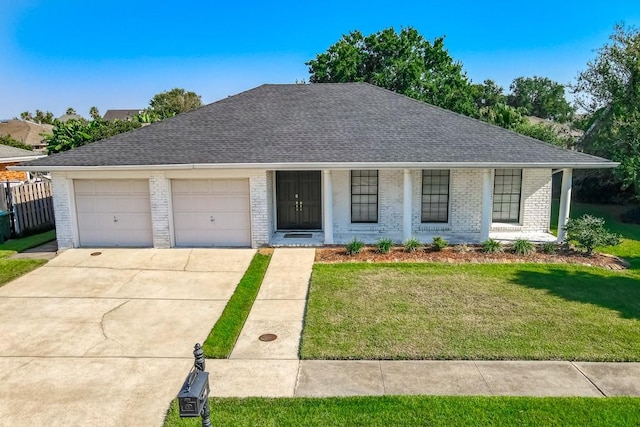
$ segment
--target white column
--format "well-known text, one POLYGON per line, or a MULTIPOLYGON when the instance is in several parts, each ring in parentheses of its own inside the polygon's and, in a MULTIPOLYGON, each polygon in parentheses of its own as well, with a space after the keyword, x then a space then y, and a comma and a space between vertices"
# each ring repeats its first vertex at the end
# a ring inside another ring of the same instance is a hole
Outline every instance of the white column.
POLYGON ((562 170, 562 178, 561 193, 558 222, 558 229, 557 242, 564 242, 566 235, 564 228, 569 218, 570 213, 570 209, 572 186, 572 169, 567 169, 562 170))
POLYGON ((323 170, 323 218, 324 240, 324 244, 334 244, 333 233, 333 200, 332 179, 331 170, 323 170))
POLYGON ((480 235, 480 242, 485 241, 489 239, 489 236, 492 219, 492 170, 490 169, 483 170, 482 193, 482 211, 480 235))
POLYGON ((403 242, 412 237, 412 186, 411 173, 409 169, 404 169, 403 202, 403 242))

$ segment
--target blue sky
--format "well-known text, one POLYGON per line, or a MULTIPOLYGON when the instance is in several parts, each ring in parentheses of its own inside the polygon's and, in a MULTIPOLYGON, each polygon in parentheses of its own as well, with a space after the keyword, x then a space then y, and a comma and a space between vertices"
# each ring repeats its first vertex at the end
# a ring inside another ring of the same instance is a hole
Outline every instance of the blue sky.
POLYGON ((595 54, 594 50, 606 43, 616 21, 640 27, 640 3, 636 0, 618 0, 609 2, 541 0, 534 2, 500 1, 422 1, 314 2, 268 1, 204 2, 185 0, 179 2, 138 0, 101 2, 65 0, 51 1, 25 0, 0 0, 0 118, 11 118, 26 110, 49 110, 60 116, 69 105, 86 117, 93 104, 103 113, 111 108, 145 108, 154 94, 177 87, 197 92, 208 103, 264 83, 289 83, 308 78, 306 62, 325 50, 345 33, 357 29, 367 34, 389 27, 414 27, 429 40, 445 34, 445 46, 475 83, 492 78, 507 89, 514 77, 540 75, 568 84, 595 54))

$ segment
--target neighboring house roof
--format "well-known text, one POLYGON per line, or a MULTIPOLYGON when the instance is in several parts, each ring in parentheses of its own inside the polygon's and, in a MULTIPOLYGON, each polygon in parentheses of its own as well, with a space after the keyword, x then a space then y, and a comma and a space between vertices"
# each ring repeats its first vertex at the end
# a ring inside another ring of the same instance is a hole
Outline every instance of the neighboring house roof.
POLYGON ((145 127, 33 162, 27 170, 62 170, 76 167, 119 168, 137 168, 173 165, 177 167, 256 167, 275 168, 366 167, 391 165, 401 167, 615 167, 616 163, 597 157, 552 146, 544 142, 365 83, 264 85, 145 127))
POLYGON ((29 121, 25 121, 16 119, 12 119, 4 122, 0 122, 0 135, 9 135, 14 139, 28 145, 39 147, 46 146, 46 143, 41 142, 43 138, 40 134, 53 134, 53 125, 47 124, 41 124, 29 121))
POLYGON ((81 116, 77 114, 65 114, 56 119, 59 120, 61 122, 65 123, 70 120, 83 120, 85 119, 81 116))
POLYGON ((117 120, 115 119, 122 120, 129 120, 133 119, 135 115, 139 114, 143 109, 110 109, 112 110, 107 110, 103 117, 103 119, 110 121, 117 120))
POLYGON ((34 159, 45 157, 43 154, 36 152, 10 146, 2 144, 0 144, 0 163, 10 163, 29 160, 34 159))

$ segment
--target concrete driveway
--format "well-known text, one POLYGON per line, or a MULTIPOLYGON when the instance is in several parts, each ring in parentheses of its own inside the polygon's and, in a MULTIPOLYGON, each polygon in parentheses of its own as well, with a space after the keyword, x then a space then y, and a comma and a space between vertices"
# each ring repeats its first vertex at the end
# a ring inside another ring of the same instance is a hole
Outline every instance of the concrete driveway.
POLYGON ((179 389, 193 361, 192 350, 195 343, 204 341, 248 266, 255 251, 247 249, 77 249, 66 251, 42 267, 0 288, 0 422, 2 426, 41 425, 161 426, 169 403, 179 389))

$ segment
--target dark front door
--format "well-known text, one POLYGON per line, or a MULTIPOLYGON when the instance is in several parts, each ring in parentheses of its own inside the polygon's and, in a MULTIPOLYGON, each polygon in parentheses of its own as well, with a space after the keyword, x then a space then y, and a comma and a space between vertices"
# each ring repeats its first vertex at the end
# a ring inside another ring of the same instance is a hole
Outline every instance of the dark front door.
POLYGON ((276 178, 277 227, 282 230, 289 229, 321 229, 321 175, 320 171, 276 171, 276 178))

